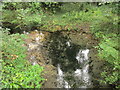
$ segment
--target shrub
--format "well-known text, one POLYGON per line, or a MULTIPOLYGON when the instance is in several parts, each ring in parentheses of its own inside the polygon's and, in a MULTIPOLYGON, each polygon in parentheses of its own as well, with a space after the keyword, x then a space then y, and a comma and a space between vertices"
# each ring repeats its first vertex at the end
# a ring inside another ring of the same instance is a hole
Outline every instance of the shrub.
POLYGON ((119 73, 120 69, 120 63, 119 56, 120 50, 119 52, 120 48, 120 47, 118 43, 119 35, 111 33, 112 34, 104 35, 102 32, 101 36, 99 31, 98 33, 96 33, 97 36, 102 38, 100 42, 98 48, 97 46, 99 53, 99 57, 106 61, 106 65, 105 69, 101 74, 101 76, 105 79, 100 81, 101 83, 105 83, 106 85, 106 83, 111 85, 117 88, 118 87, 120 87, 119 83, 118 85, 120 78, 120 71, 119 73))
POLYGON ((32 66, 25 58, 26 57, 25 52, 26 52, 26 48, 22 46, 24 43, 23 39, 27 37, 23 34, 15 34, 9 35, 8 33, 8 29, 3 29, 3 28, 1 29, 2 33, 2 66, 3 64, 2 71, 2 88, 40 88, 44 79, 40 76, 43 70, 43 67, 42 67, 38 65, 36 65, 32 66))
POLYGON ((97 47, 99 53, 98 54, 101 59, 105 60, 106 64, 106 65, 103 72, 102 71, 101 75, 103 78, 103 80, 100 80, 100 83, 108 84, 112 86, 117 88, 120 87, 119 83, 120 75, 120 62, 119 58, 120 48, 118 41, 120 37, 120 36, 118 32, 119 27, 118 26, 119 21, 118 17, 118 13, 116 13, 117 9, 117 5, 116 3, 112 3, 108 5, 107 6, 103 4, 103 6, 98 8, 94 11, 93 17, 92 17, 94 22, 92 22, 91 28, 92 32, 100 41, 100 42, 97 47))
POLYGON ((29 9, 24 9, 26 10, 20 9, 16 11, 18 14, 15 20, 14 18, 13 21, 10 23, 17 24, 16 28, 18 28, 18 27, 22 30, 26 30, 27 29, 31 30, 32 27, 34 26, 34 27, 41 24, 42 16, 43 18, 43 13, 42 12, 40 13, 31 14, 29 9))
POLYGON ((17 3, 4 3, 3 8, 3 13, 2 22, 4 23, 8 23, 16 26, 14 27, 23 31, 26 30, 30 31, 32 27, 36 27, 37 25, 39 26, 41 25, 41 21, 43 17, 45 17, 45 15, 43 15, 43 12, 41 6, 40 8, 41 4, 42 3, 36 3, 38 2, 34 3, 33 2, 27 3, 29 2, 25 3, 15 2, 17 3), (12 11, 11 7, 14 8, 12 11), (10 5, 10 10, 9 8, 10 5), (23 4, 23 8, 22 6, 23 4))

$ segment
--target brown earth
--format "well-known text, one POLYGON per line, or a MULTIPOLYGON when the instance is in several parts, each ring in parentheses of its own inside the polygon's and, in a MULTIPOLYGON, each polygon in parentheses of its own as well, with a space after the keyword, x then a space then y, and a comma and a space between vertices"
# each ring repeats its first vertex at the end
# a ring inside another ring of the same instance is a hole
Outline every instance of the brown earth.
POLYGON ((49 33, 47 32, 43 32, 33 31, 27 34, 28 38, 26 39, 25 40, 26 44, 24 45, 27 46, 28 51, 27 52, 27 58, 31 63, 32 65, 37 64, 38 64, 43 67, 44 67, 44 70, 42 76, 43 77, 45 78, 45 82, 43 83, 42 88, 55 88, 56 86, 56 73, 57 75, 56 68, 50 63, 50 59, 48 58, 47 57, 48 52, 47 51, 44 47, 45 46, 44 43, 45 43, 47 38, 49 35, 49 33))

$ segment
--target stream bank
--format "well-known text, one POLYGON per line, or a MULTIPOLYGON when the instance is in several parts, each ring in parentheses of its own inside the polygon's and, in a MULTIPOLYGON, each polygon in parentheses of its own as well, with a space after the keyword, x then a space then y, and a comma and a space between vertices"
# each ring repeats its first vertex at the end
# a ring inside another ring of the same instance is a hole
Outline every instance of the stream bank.
POLYGON ((64 73, 62 80, 64 79, 69 87, 66 88, 72 87, 73 88, 77 88, 79 87, 81 83, 78 82, 81 82, 75 79, 77 78, 74 78, 72 73, 76 72, 74 71, 82 69, 84 67, 79 64, 78 63, 77 58, 76 58, 81 49, 84 53, 85 50, 89 50, 88 57, 88 61, 89 59, 87 66, 88 64, 89 68, 88 67, 86 72, 84 69, 86 75, 90 74, 89 75, 90 78, 89 83, 90 81, 91 85, 87 86, 88 88, 97 87, 104 87, 104 86, 99 84, 98 80, 100 80, 100 73, 101 73, 104 62, 98 58, 97 54, 97 50, 93 47, 96 46, 98 44, 98 40, 95 39, 91 34, 87 32, 75 31, 58 31, 54 32, 38 31, 37 30, 29 33, 25 33, 29 36, 28 37, 25 41, 28 48, 28 52, 27 53, 28 57, 27 57, 29 61, 30 61, 32 65, 38 64, 44 67, 44 72, 43 76, 46 80, 42 87, 43 88, 57 88, 57 87, 61 88, 65 88, 63 85, 61 86, 57 84, 60 83, 58 79, 59 75, 57 75, 61 72, 63 75, 64 73))

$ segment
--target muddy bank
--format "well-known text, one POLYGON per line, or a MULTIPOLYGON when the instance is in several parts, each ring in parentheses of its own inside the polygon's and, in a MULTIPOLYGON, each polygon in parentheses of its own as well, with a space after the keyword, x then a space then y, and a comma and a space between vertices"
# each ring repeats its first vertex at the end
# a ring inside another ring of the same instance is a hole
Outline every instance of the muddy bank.
POLYGON ((56 68, 58 63, 61 64, 62 67, 61 68, 67 75, 68 73, 68 77, 72 79, 71 75, 69 74, 73 73, 71 72, 77 69, 77 68, 81 68, 81 67, 77 62, 76 57, 75 59, 77 52, 78 54, 79 49, 89 49, 90 51, 88 55, 89 57, 89 68, 90 66, 89 73, 90 73, 93 84, 93 87, 101 87, 103 86, 99 84, 98 80, 101 80, 100 75, 101 72, 103 68, 104 62, 105 61, 100 60, 97 55, 98 52, 97 51, 94 47, 95 46, 99 43, 98 40, 95 39, 90 33, 78 31, 59 31, 61 32, 57 31, 59 32, 55 32, 50 35, 48 45, 48 49, 50 53, 49 53, 51 60, 52 58, 52 63, 56 68))
POLYGON ((101 73, 104 62, 98 58, 97 54, 97 50, 93 47, 96 46, 98 44, 98 40, 95 39, 89 32, 73 31, 59 31, 53 32, 37 31, 33 31, 29 33, 25 33, 29 36, 28 37, 25 41, 28 48, 28 52, 27 53, 28 57, 27 57, 28 59, 33 65, 38 64, 44 67, 44 72, 43 76, 46 80, 44 84, 43 83, 43 88, 56 88, 57 86, 57 80, 58 74, 57 67, 58 63, 62 66, 60 70, 64 71, 66 78, 64 79, 70 82, 70 85, 75 87, 75 88, 79 86, 80 85, 74 84, 74 80, 71 74, 75 70, 82 67, 77 63, 76 56, 80 49, 84 50, 85 49, 89 49, 89 51, 90 51, 88 55, 89 59, 89 72, 91 77, 92 87, 101 87, 103 86, 99 84, 98 80, 100 80, 100 73, 101 73))
POLYGON ((56 73, 57 75, 56 67, 55 67, 51 64, 50 63, 51 59, 50 61, 50 58, 48 58, 48 50, 46 49, 47 45, 46 47, 46 41, 48 38, 50 34, 50 33, 42 31, 43 32, 34 31, 29 33, 28 32, 26 33, 28 37, 26 40, 25 40, 28 51, 27 52, 27 58, 31 63, 33 65, 38 64, 43 67, 44 67, 44 71, 42 75, 42 77, 44 77, 46 79, 42 86, 42 88, 54 88, 57 86, 55 85, 56 79, 56 73))

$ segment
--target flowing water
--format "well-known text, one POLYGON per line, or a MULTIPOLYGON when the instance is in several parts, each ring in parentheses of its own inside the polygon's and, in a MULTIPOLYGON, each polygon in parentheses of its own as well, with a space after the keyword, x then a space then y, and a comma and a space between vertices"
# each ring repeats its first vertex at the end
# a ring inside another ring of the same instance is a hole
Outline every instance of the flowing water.
MULTIPOLYGON (((56 65, 57 69, 57 87, 60 88, 82 88, 86 89, 89 88, 104 87, 108 87, 110 86, 100 84, 98 81, 99 80, 101 80, 100 76, 99 76, 103 67, 104 62, 97 60, 99 59, 94 57, 96 57, 95 53, 96 53, 92 46, 91 47, 83 45, 84 43, 77 44, 73 43, 71 39, 70 38, 60 37, 55 38, 59 41, 54 40, 55 43, 56 41, 56 45, 54 42, 54 44, 56 47, 56 49, 54 48, 53 52, 55 52, 54 55, 54 58, 52 60, 55 65, 56 65), (56 52, 54 51, 58 51, 56 52)), ((73 37, 71 38, 76 38, 74 37, 73 37)), ((80 39, 80 36, 79 37, 80 39)))
MULTIPOLYGON (((89 49, 82 50, 80 49, 76 56, 77 57, 75 57, 78 62, 78 63, 81 67, 82 68, 78 68, 74 71, 72 72, 74 73, 71 73, 72 76, 75 80, 75 84, 78 84, 79 85, 78 88, 87 88, 91 86, 92 84, 90 79, 89 70, 89 58, 88 57, 89 49)), ((68 82, 64 79, 65 77, 64 73, 61 69, 62 65, 61 67, 59 63, 57 67, 58 75, 57 79, 58 83, 58 86, 56 87, 63 88, 71 88, 70 84, 69 86, 69 80, 68 82)), ((70 44, 67 45, 70 46, 70 44)))
MULTIPOLYGON (((84 41, 86 40, 76 41, 81 43, 80 44, 76 44, 74 39, 72 42, 73 37, 74 38, 76 38, 76 36, 72 36, 72 38, 69 37, 69 36, 61 34, 60 32, 56 32, 55 34, 54 32, 50 38, 50 58, 52 59, 52 63, 56 68, 57 66, 57 87, 60 88, 91 88, 93 85, 91 76, 89 68, 90 60, 89 58, 90 48, 84 45, 89 42, 87 41, 82 43, 82 41, 84 41)), ((78 39, 83 35, 79 35, 78 39)), ((73 33, 72 35, 74 35, 73 33)))
POLYGON ((57 32, 51 33, 41 32, 34 35, 34 33, 32 34, 30 34, 31 39, 33 39, 31 43, 31 40, 27 40, 28 47, 28 51, 30 55, 30 58, 29 58, 33 65, 38 64, 39 64, 44 67, 47 73, 43 76, 49 80, 43 85, 43 87, 48 88, 69 88, 90 88, 95 87, 100 84, 96 81, 96 77, 98 80, 100 73, 99 67, 100 69, 103 64, 104 63, 99 64, 101 63, 96 58, 95 53, 93 47, 95 43, 94 43, 95 41, 90 38, 85 38, 90 35, 86 34, 82 34, 78 32, 75 33, 71 32, 57 32), (34 36, 34 40, 33 38, 34 36), (54 71, 54 75, 53 73, 54 71))

